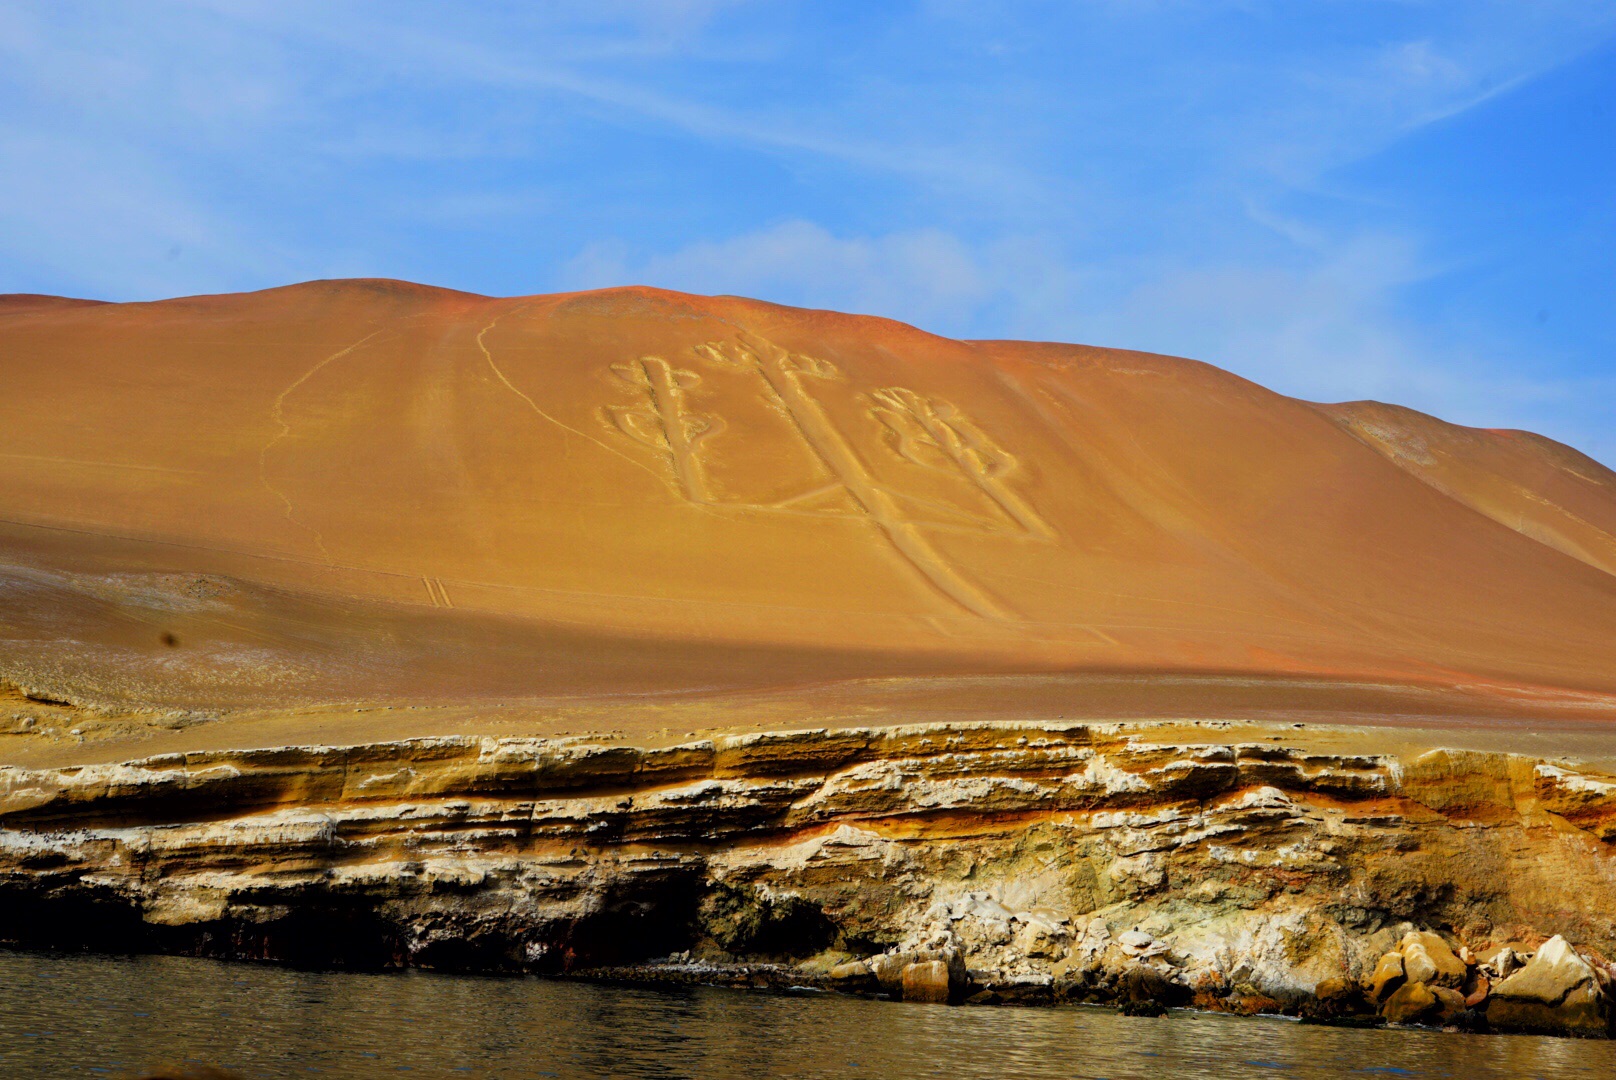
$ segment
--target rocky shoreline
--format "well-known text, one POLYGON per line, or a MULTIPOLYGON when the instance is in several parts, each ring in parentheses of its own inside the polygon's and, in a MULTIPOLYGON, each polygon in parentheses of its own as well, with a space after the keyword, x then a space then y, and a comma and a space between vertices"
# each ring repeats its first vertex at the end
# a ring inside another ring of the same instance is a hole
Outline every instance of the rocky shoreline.
MULTIPOLYGON (((1378 964, 1368 980, 1326 979, 1290 1014, 1305 1022, 1354 1027, 1413 1025, 1476 1033, 1498 1031, 1603 1038, 1612 1035, 1609 1002, 1612 984, 1610 965, 1581 953, 1560 937, 1551 938, 1535 953, 1494 945, 1480 957, 1434 933, 1411 930, 1378 964)), ((1171 1008, 1206 1007, 1172 979, 1171 964, 1102 964, 1081 976, 1057 978, 1040 974, 1005 977, 966 968, 956 948, 897 951, 824 969, 823 965, 719 963, 695 960, 688 952, 639 965, 579 970, 573 975, 598 981, 669 986, 709 985, 788 992, 837 992, 884 999, 973 1006, 1082 1004, 1115 1006, 1128 1015, 1165 1015, 1171 1008)), ((1153 950, 1137 932, 1128 932, 1135 949, 1153 950)))
POLYGON ((742 735, 646 749, 595 739, 430 738, 359 746, 200 752, 59 769, 0 768, 0 941, 13 946, 152 951, 366 969, 401 967, 830 989, 916 1000, 978 1004, 1086 1001, 1147 1014, 1178 1006, 1346 1023, 1401 1023, 1592 1036, 1611 1034, 1616 916, 1616 777, 1530 756, 1437 749, 1401 756, 1311 750, 1300 732, 1219 742, 1215 723, 1189 742, 1144 723, 967 723, 742 735))

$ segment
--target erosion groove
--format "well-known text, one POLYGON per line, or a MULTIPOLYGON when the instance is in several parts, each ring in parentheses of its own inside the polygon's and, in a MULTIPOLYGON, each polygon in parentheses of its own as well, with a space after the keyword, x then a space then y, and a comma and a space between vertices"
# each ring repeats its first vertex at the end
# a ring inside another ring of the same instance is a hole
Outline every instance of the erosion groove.
POLYGON ((1408 758, 1314 752, 1270 743, 1156 743, 1149 725, 979 723, 745 735, 646 749, 584 739, 434 738, 367 745, 174 754, 107 766, 0 770, 0 935, 15 945, 150 949, 323 965, 631 975, 644 978, 782 980, 936 1000, 1103 1000, 1146 1011, 1164 1004, 1485 1025, 1490 1010, 1537 1030, 1605 1031, 1610 956, 1616 955, 1616 778, 1519 755, 1436 750, 1408 758), (1533 955, 1555 959, 1593 988, 1575 1023, 1560 1015, 1574 994, 1528 1009, 1489 1005, 1533 955), (1376 979, 1393 959, 1442 948, 1463 959, 1446 982, 1376 979))

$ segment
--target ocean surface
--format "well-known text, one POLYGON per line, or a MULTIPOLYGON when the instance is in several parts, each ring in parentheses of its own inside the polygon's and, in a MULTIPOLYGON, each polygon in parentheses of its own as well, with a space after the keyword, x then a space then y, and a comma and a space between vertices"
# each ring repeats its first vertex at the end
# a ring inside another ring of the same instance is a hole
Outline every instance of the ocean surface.
POLYGON ((635 1078, 908 1077, 1178 1080, 1182 1078, 1324 1077, 1587 1078, 1616 1076, 1616 1043, 1434 1032, 1331 1029, 1266 1018, 1243 1018, 1176 1012, 1164 1018, 1128 1018, 1094 1007, 1027 1008, 908 1005, 813 993, 789 994, 717 989, 656 990, 534 978, 465 977, 415 972, 379 975, 295 971, 271 967, 163 957, 121 958, 0 952, 0 1078, 117 1077, 162 1064, 205 1062, 253 1078, 303 1077, 635 1078))

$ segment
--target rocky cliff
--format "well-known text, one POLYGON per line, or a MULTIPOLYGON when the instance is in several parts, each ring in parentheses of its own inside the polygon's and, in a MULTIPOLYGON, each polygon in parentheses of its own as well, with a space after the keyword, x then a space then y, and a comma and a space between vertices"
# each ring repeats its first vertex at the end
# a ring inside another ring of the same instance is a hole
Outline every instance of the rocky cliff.
POLYGON ((366 745, 173 754, 114 765, 0 770, 0 936, 25 946, 93 945, 308 963, 812 984, 926 1000, 1115 1002, 1144 1012, 1168 1005, 1590 1034, 1606 1033, 1616 940, 1616 778, 1514 754, 1436 750, 1400 757, 1327 750, 1330 732, 1310 729, 1256 737, 1252 726, 982 723, 753 734, 644 749, 601 739, 434 738, 366 745))

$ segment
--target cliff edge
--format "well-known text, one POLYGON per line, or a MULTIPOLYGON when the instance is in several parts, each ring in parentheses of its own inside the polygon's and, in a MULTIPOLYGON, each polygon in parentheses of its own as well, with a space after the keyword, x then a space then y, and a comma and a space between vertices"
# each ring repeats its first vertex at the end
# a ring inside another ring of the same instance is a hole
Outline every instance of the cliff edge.
POLYGON ((1450 1024, 1470 1029, 1608 1035, 1616 895, 1616 777, 1517 755, 1436 750, 1405 756, 1344 751, 1363 732, 1293 731, 1281 739, 1260 725, 1044 724, 973 723, 734 736, 650 749, 606 741, 461 738, 156 757, 121 765, 0 772, 0 938, 16 945, 150 949, 324 966, 561 973, 658 980, 818 986, 925 1001, 1013 1002, 1100 1001, 1144 1012, 1180 1005, 1244 1012, 1287 1012, 1322 1021, 1450 1024))

